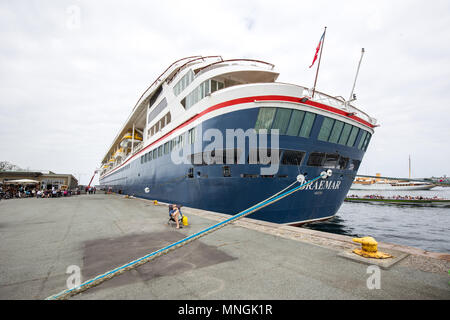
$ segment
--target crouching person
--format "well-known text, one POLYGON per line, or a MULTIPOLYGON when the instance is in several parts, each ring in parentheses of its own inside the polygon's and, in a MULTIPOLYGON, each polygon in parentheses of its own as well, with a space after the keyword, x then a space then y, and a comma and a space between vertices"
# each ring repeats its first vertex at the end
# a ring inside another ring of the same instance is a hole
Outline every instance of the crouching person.
POLYGON ((176 222, 176 228, 179 229, 180 227, 179 219, 181 214, 179 208, 176 204, 173 204, 169 205, 169 214, 172 219, 176 222))

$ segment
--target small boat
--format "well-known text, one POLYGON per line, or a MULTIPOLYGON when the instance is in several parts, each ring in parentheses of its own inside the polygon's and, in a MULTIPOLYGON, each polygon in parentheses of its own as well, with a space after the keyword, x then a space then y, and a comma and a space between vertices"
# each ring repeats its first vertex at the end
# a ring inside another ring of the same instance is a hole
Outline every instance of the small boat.
POLYGON ((422 198, 412 197, 403 197, 399 198, 391 197, 382 197, 378 196, 372 197, 362 197, 362 198, 355 196, 350 196, 345 198, 345 202, 367 203, 376 204, 385 204, 408 205, 420 206, 433 207, 450 207, 450 200, 448 199, 422 198))
POLYGON ((365 190, 372 191, 370 190, 385 191, 400 191, 423 190, 429 190, 435 187, 437 185, 429 183, 420 181, 416 181, 408 180, 411 179, 411 159, 409 156, 409 179, 392 179, 382 178, 380 173, 376 173, 376 178, 372 177, 367 177, 363 176, 357 177, 353 182, 350 189, 353 190, 365 190))
POLYGON ((375 181, 368 183, 362 183, 356 180, 352 183, 351 190, 386 191, 400 191, 423 190, 429 190, 435 187, 434 184, 418 182, 411 182, 413 181, 405 182, 375 182, 375 181))

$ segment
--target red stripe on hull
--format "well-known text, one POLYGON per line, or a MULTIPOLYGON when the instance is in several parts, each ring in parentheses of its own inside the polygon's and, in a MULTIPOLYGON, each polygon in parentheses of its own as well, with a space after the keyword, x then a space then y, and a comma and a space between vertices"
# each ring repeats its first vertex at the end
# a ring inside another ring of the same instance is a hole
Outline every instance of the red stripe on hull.
POLYGON ((168 137, 179 130, 205 115, 213 111, 223 108, 240 104, 249 103, 256 101, 278 101, 300 103, 341 115, 351 119, 371 128, 375 126, 355 115, 349 116, 347 112, 342 110, 313 101, 309 100, 305 102, 301 102, 301 98, 288 96, 272 95, 267 95, 265 96, 258 96, 239 98, 223 102, 208 108, 194 116, 170 131, 163 136, 146 147, 109 173, 106 176, 113 173, 118 169, 126 164, 131 160, 139 155, 154 145, 168 137))

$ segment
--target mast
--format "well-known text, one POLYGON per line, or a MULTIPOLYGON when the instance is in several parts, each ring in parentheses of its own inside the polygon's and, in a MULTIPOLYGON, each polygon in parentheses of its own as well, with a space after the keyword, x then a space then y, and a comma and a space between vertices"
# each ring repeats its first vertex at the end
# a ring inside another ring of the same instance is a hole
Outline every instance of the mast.
POLYGON ((314 83, 312 95, 312 98, 314 98, 315 91, 318 75, 319 70, 320 66, 321 58, 324 45, 325 38, 326 32, 327 27, 325 25, 322 42, 320 50, 319 60, 314 83))
POLYGON ((356 84, 357 79, 359 72, 360 67, 363 56, 365 51, 362 47, 360 60, 358 65, 357 70, 355 77, 355 78, 352 89, 350 94, 349 101, 352 101, 354 89, 356 84))
POLYGON ((411 179, 411 159, 409 154, 409 179, 411 179))

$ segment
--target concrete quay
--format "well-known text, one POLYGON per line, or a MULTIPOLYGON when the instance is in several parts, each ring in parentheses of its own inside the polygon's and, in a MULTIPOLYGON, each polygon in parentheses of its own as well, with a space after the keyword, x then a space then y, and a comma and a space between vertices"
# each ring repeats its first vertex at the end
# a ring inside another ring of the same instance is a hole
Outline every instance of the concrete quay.
MULTIPOLYGON (((251 219, 257 212, 249 216, 157 259, 88 290, 70 299, 152 299, 200 300, 213 299, 277 300, 304 299, 441 299, 450 300, 450 255, 393 244, 379 243, 379 250, 393 254, 397 260, 387 265, 373 260, 359 261, 348 252, 359 246, 351 241, 351 237, 264 222, 251 219), (377 274, 371 266, 378 264, 380 268, 377 274)), ((189 226, 179 230, 167 224, 168 210, 165 204, 154 205, 151 201, 97 193, 96 195, 84 195, 52 199, 16 199, 0 201, 0 299, 44 299, 67 288, 66 283, 72 274, 66 273, 71 265, 79 268, 84 281, 161 248, 229 217, 213 212, 184 207, 182 211, 189 218, 189 226)))

